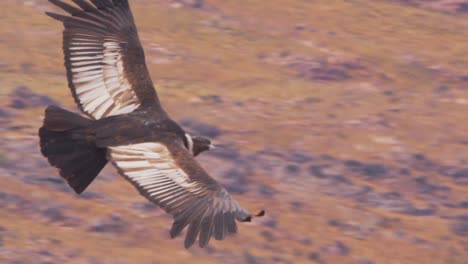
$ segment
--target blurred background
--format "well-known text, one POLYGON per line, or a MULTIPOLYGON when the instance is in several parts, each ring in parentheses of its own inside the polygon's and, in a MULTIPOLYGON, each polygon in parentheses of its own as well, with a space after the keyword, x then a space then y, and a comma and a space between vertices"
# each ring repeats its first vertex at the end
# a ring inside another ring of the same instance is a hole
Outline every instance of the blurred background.
POLYGON ((77 111, 66 82, 61 45, 62 26, 44 15, 44 11, 57 11, 46 0, 1 0, 0 12, 0 263, 145 263, 341 263, 345 264, 442 263, 468 263, 468 1, 456 0, 317 0, 313 1, 299 0, 136 0, 130 1, 146 54, 147 62, 163 105, 173 118, 194 134, 211 138, 219 147, 198 159, 211 175, 223 184, 242 205, 252 211, 264 208, 268 215, 251 223, 239 225, 239 233, 221 242, 212 240, 207 248, 183 249, 183 236, 170 240, 171 217, 145 199, 109 165, 82 196, 76 196, 39 152, 37 135, 46 105, 53 104, 77 111))

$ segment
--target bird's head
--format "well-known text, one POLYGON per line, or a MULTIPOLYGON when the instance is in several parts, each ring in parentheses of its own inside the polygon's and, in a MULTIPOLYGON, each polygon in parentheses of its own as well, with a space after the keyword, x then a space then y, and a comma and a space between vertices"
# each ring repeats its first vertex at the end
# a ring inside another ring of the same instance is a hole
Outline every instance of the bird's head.
POLYGON ((210 140, 206 138, 198 136, 193 137, 186 133, 186 137, 188 142, 188 150, 193 154, 191 155, 196 156, 200 154, 201 152, 214 149, 215 147, 212 145, 210 140))

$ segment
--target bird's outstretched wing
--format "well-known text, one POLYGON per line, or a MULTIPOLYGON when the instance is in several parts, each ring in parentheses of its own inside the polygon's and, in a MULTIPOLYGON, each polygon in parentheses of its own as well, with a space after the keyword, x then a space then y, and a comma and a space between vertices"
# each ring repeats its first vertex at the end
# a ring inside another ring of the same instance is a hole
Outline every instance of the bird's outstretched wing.
POLYGON ((226 235, 237 232, 236 218, 240 222, 250 221, 252 217, 249 212, 241 208, 237 202, 233 200, 226 190, 210 177, 175 137, 164 142, 148 142, 122 146, 108 147, 108 157, 118 169, 120 173, 134 185, 144 196, 158 205, 174 217, 174 221, 170 233, 172 238, 176 236, 188 225, 188 229, 185 241, 185 247, 188 248, 195 243, 196 238, 199 237, 199 244, 202 248, 207 244, 212 236, 218 240, 222 240, 226 235))
POLYGON ((46 14, 53 18, 62 22, 65 28, 63 35, 63 47, 69 87, 80 109, 94 119, 99 119, 104 117, 132 112, 143 104, 153 104, 161 109, 158 98, 146 66, 144 54, 129 5, 128 0, 86 0, 72 0, 76 5, 69 4, 59 0, 48 0, 65 11, 70 15, 63 15, 47 12, 46 14))

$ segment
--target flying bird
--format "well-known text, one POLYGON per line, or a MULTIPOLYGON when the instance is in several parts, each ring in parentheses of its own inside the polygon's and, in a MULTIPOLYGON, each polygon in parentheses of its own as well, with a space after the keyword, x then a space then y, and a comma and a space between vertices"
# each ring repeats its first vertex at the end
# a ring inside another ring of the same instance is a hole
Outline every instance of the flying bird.
MULTIPOLYGON (((187 249, 198 239, 200 248, 207 245, 211 237, 222 241, 228 234, 237 233, 236 220, 242 222, 251 221, 253 215, 239 205, 220 184, 213 179, 193 157, 212 148, 210 140, 202 137, 193 137, 182 129, 163 109, 146 66, 144 52, 141 45, 128 0, 71 0, 75 5, 58 0, 48 1, 66 11, 68 15, 46 12, 48 16, 63 23, 63 47, 68 85, 79 108, 88 118, 54 106, 46 108, 43 126, 39 130, 41 152, 78 195, 83 192, 109 161, 117 168, 119 173, 136 187, 141 194, 173 216, 174 220, 170 233, 172 238, 178 235, 188 226, 184 244, 187 249)), ((264 215, 262 211, 255 216, 264 215)))

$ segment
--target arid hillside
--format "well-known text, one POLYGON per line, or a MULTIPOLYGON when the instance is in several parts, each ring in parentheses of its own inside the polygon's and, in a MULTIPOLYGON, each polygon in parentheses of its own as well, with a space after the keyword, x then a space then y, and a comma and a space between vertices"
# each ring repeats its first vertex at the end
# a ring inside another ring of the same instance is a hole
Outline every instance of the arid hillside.
POLYGON ((420 264, 468 264, 468 1, 307 0, 130 0, 150 70, 160 98, 168 113, 193 134, 212 138, 218 148, 198 158, 208 172, 228 189, 238 202, 251 211, 266 209, 266 216, 239 226, 239 234, 222 241, 211 240, 207 248, 184 249, 182 237, 170 239, 171 217, 143 197, 109 165, 82 195, 75 195, 39 152, 37 131, 41 124, 45 106, 52 104, 77 111, 66 82, 61 39, 62 25, 44 15, 44 11, 56 10, 46 0, 3 0, 0 9, 0 263, 87 263, 91 264, 218 263, 420 264))

